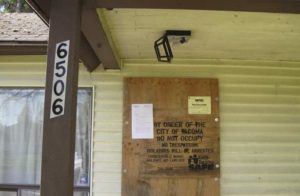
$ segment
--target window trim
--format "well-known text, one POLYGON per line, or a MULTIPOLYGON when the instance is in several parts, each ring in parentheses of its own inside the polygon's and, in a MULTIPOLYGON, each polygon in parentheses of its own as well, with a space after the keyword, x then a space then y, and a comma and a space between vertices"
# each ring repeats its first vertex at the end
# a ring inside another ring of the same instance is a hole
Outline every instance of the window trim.
MULTIPOLYGON (((0 191, 12 192, 16 192, 18 193, 22 190, 26 189, 29 190, 38 190, 40 189, 40 185, 36 185, 22 184, 0 184, 0 191)), ((90 186, 74 186, 74 191, 79 191, 90 192, 90 186)))
MULTIPOLYGON (((79 84, 78 89, 90 89, 91 91, 91 131, 89 141, 90 139, 90 147, 89 151, 90 155, 89 172, 89 185, 87 186, 74 186, 74 191, 83 192, 88 192, 89 196, 93 196, 92 189, 93 185, 92 181, 93 177, 93 147, 92 143, 94 138, 94 116, 95 96, 95 86, 93 85, 80 85, 79 84)), ((38 184, 8 184, 0 183, 0 191, 9 192, 15 192, 17 196, 20 196, 22 190, 40 190, 40 185, 38 184)), ((7 85, 9 86, 0 86, 1 89, 37 89, 41 89, 45 90, 45 86, 39 85, 21 85, 19 86, 15 85, 11 85, 13 86, 7 85)))

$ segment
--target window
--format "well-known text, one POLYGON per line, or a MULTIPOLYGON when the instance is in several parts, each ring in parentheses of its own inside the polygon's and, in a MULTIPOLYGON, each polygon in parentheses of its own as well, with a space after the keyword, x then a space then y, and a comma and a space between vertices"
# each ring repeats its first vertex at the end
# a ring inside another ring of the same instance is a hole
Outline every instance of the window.
MULTIPOLYGON (((0 88, 0 196, 9 196, 13 195, 22 196, 38 196, 41 173, 42 135, 43 131, 43 117, 44 95, 44 90, 40 88, 0 88)), ((90 147, 92 108, 92 88, 80 88, 78 92, 76 135, 75 159, 74 172, 74 196, 85 196, 89 195, 90 177, 90 147)))

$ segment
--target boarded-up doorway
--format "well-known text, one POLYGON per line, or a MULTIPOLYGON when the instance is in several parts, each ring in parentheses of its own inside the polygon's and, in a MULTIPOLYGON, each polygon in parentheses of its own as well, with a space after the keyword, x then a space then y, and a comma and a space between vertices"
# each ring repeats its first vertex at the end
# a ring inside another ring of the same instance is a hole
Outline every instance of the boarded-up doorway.
POLYGON ((219 185, 220 169, 219 128, 219 106, 218 83, 217 79, 175 78, 126 78, 124 81, 123 152, 122 185, 122 196, 218 196, 220 191, 219 185), (132 108, 136 106, 149 106, 153 107, 153 137, 134 139, 132 132, 132 108))

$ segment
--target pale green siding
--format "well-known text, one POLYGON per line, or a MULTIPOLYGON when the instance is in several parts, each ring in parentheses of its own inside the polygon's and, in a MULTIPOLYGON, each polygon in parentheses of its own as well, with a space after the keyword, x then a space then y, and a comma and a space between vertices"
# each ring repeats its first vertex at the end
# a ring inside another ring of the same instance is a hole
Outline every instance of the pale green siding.
MULTIPOLYGON (((211 61, 193 61, 189 60, 170 64, 157 64, 153 62, 124 61, 122 71, 108 71, 98 70, 91 74, 85 71, 85 67, 81 66, 80 85, 95 87, 93 147, 93 196, 120 196, 121 186, 122 107, 123 93, 123 77, 135 76, 180 77, 193 77, 218 78, 220 86, 221 126, 221 196, 253 196, 257 195, 266 196, 283 195, 300 196, 300 63, 292 62, 223 61, 219 60, 211 61)), ((39 86, 44 85, 45 65, 43 58, 23 57, 18 58, 4 57, 0 56, 0 86, 39 86)))

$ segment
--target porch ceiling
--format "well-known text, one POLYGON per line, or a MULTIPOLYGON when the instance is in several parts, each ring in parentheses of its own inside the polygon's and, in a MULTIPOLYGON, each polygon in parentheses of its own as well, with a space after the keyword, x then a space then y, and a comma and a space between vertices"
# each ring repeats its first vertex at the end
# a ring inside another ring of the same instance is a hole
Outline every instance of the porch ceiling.
MULTIPOLYGON (((153 46, 155 40, 162 36, 165 30, 192 30, 192 37, 186 45, 173 46, 174 60, 179 59, 235 59, 258 60, 275 60, 300 61, 300 41, 300 0, 229 0, 225 2, 218 0, 151 0, 84 0, 83 3, 81 32, 82 36, 81 45, 81 57, 90 71, 94 70, 101 62, 106 69, 119 69, 121 59, 156 59, 153 46)), ((48 23, 51 9, 50 0, 26 0, 46 23, 48 23)))
POLYGON ((289 14, 246 12, 218 11, 187 10, 135 9, 115 9, 111 10, 101 9, 97 9, 98 13, 103 23, 106 23, 106 27, 107 33, 111 35, 113 43, 120 59, 156 59, 155 52, 153 47, 154 41, 163 35, 165 30, 191 30, 192 34, 191 38, 187 44, 173 46, 174 60, 179 59, 235 59, 258 60, 279 60, 300 61, 300 14, 289 14))

